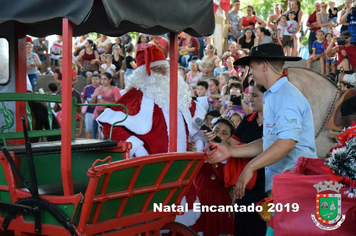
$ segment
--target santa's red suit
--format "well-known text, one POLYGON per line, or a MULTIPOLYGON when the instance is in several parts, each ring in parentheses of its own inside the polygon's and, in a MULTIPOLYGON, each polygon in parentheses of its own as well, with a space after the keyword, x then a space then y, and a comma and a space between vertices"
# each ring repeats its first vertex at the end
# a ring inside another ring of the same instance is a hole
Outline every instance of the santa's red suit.
MULTIPOLYGON (((168 145, 169 141, 169 113, 165 111, 155 104, 153 99, 146 96, 139 90, 132 88, 117 101, 118 104, 123 104, 129 109, 129 114, 127 118, 124 122, 116 124, 112 133, 112 140, 132 142, 132 149, 130 153, 131 158, 134 153, 137 157, 148 154, 167 153, 169 149, 168 145)), ((178 136, 177 139, 177 152, 185 152, 187 149, 189 138, 197 134, 200 128, 194 122, 195 118, 199 117, 203 119, 205 111, 200 105, 192 100, 190 108, 183 112, 178 110, 177 129, 178 136)), ((99 116, 97 120, 103 127, 103 134, 109 138, 111 126, 114 122, 125 119, 126 111, 123 107, 116 107, 106 110, 99 116)))

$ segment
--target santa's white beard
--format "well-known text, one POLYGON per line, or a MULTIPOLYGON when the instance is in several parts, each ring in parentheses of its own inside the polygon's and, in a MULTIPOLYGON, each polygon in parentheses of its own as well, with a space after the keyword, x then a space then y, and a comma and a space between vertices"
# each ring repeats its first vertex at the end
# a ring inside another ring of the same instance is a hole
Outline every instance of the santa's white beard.
MULTIPOLYGON (((146 96, 153 99, 156 104, 166 112, 169 112, 169 107, 170 75, 169 71, 164 75, 157 73, 151 73, 151 76, 148 76, 145 66, 141 66, 134 71, 127 79, 126 84, 126 89, 135 88, 142 91, 146 96)), ((187 111, 191 104, 191 99, 189 91, 189 86, 179 74, 177 71, 178 77, 178 110, 183 111, 187 111)))

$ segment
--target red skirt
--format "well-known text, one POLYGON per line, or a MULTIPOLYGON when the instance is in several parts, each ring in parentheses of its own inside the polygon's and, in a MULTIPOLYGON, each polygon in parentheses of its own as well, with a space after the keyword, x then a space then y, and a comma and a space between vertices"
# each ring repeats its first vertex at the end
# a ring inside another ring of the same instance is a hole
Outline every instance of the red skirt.
MULTIPOLYGON (((204 163, 201 169, 196 177, 194 181, 194 185, 196 189, 196 193, 202 206, 217 206, 222 205, 224 206, 231 205, 232 201, 228 190, 224 184, 224 179, 223 168, 224 164, 214 164, 204 163)), ((216 236, 222 233, 233 234, 234 232, 234 223, 233 212, 201 212, 201 216, 200 216, 195 224, 191 227, 194 231, 199 232, 203 232, 204 236, 216 236)))

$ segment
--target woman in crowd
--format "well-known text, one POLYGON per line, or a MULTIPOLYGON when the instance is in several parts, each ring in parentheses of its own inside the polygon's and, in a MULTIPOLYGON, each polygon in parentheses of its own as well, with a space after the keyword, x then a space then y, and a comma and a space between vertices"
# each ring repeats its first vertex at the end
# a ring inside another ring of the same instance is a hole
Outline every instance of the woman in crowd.
POLYGON ((78 56, 76 61, 78 66, 80 69, 81 75, 87 77, 87 84, 90 84, 91 80, 92 74, 94 71, 98 71, 100 62, 99 58, 100 58, 98 51, 96 50, 96 46, 92 40, 91 39, 87 39, 84 45, 85 48, 81 51, 80 52, 78 56))
POLYGON ((226 100, 221 102, 224 104, 221 108, 220 112, 222 115, 226 115, 228 118, 232 113, 236 112, 240 113, 243 117, 246 115, 251 113, 251 110, 248 106, 244 100, 243 93, 243 88, 240 82, 233 82, 229 84, 227 94, 226 100))
POLYGON ((115 41, 112 47, 112 54, 114 54, 114 47, 117 46, 119 47, 119 51, 122 56, 123 54, 123 50, 121 45, 122 43, 121 44, 121 40, 118 36, 117 38, 116 36, 115 41))
MULTIPOLYGON (((58 60, 58 67, 55 68, 54 73, 54 81, 58 86, 58 90, 61 90, 62 86, 62 64, 63 60, 61 56, 58 60)), ((77 71, 75 69, 75 64, 72 64, 72 81, 75 81, 76 83, 77 75, 77 71)))
MULTIPOLYGON (((232 146, 246 144, 262 138, 263 128, 263 108, 262 106, 263 94, 266 90, 266 88, 256 85, 252 79, 249 89, 250 92, 249 101, 251 105, 253 113, 245 116, 226 145, 230 145, 232 146)), ((257 236, 264 236, 266 232, 266 224, 256 212, 235 212, 235 231, 234 235, 257 236)), ((258 202, 266 197, 265 192, 265 179, 264 168, 261 168, 254 173, 253 180, 249 182, 248 187, 245 191, 245 196, 241 199, 236 200, 236 204, 248 206, 258 202)), ((249 159, 246 160, 242 158, 229 158, 225 167, 225 186, 230 186, 234 187, 241 172, 249 159)), ((205 136, 207 140, 212 140, 217 136, 212 132, 206 132, 205 136)))
POLYGON ((199 57, 199 43, 197 39, 198 38, 193 37, 190 35, 184 32, 183 33, 183 37, 179 40, 178 45, 179 54, 178 59, 178 63, 180 63, 183 67, 187 68, 190 61, 194 56, 199 57))
POLYGON ((143 34, 140 34, 137 41, 137 44, 136 55, 138 50, 142 50, 149 46, 148 42, 148 38, 143 34))
POLYGON ((112 62, 115 66, 116 68, 116 72, 117 76, 119 79, 119 83, 116 82, 115 84, 119 86, 122 89, 124 89, 124 76, 125 70, 124 72, 125 64, 125 58, 120 52, 120 46, 118 45, 114 45, 112 49, 113 51, 113 55, 112 62))
MULTIPOLYGON (((288 2, 290 4, 291 10, 293 10, 296 14, 296 16, 294 20, 297 21, 298 25, 294 33, 291 37, 295 39, 293 41, 294 45, 292 53, 292 56, 298 56, 300 44, 300 41, 299 41, 301 37, 303 32, 302 28, 303 22, 303 18, 304 12, 301 8, 301 1, 299 0, 292 0, 288 2)), ((283 14, 286 14, 288 17, 288 10, 283 14)))
POLYGON ((36 90, 37 80, 37 73, 38 69, 37 68, 41 66, 41 62, 37 54, 33 52, 33 47, 32 43, 28 42, 26 44, 26 62, 27 74, 31 84, 33 90, 36 90))
POLYGON ((277 4, 274 4, 274 14, 270 15, 267 22, 267 26, 274 30, 277 30, 278 25, 277 22, 280 17, 282 14, 283 13, 281 5, 279 3, 275 3, 277 4))
POLYGON ((214 51, 215 49, 213 45, 212 44, 208 44, 206 47, 206 54, 202 59, 200 64, 199 65, 199 69, 202 73, 201 80, 206 80, 214 77, 213 72, 215 68, 215 64, 214 61, 219 57, 215 55, 214 51))
POLYGON ((324 34, 328 33, 329 31, 329 27, 335 27, 338 25, 332 22, 329 22, 328 15, 329 15, 327 11, 327 5, 325 1, 321 2, 321 11, 316 14, 318 24, 324 32, 324 34))
MULTIPOLYGON (((341 18, 346 14, 348 10, 351 6, 351 0, 345 0, 344 5, 345 3, 345 8, 342 10, 341 11, 339 15, 340 17, 339 16, 339 21, 337 22, 341 22, 341 18)), ((340 33, 344 32, 342 31, 347 31, 348 29, 348 23, 346 22, 347 23, 343 23, 340 29, 340 33)))
POLYGON ((271 32, 267 29, 264 27, 260 27, 256 29, 256 34, 257 36, 255 40, 254 46, 259 46, 257 45, 268 43, 272 43, 271 32))
MULTIPOLYGON (((114 83, 113 78, 111 74, 107 72, 104 72, 101 76, 101 87, 96 88, 92 97, 90 101, 91 104, 114 104, 121 96, 119 89, 114 85, 114 83)), ((95 119, 104 111, 105 107, 106 106, 96 106, 94 111, 93 120, 94 118, 93 127, 93 138, 95 139, 97 138, 98 124, 95 119)))
POLYGON ((257 23, 261 24, 259 25, 265 27, 267 22, 257 16, 256 15, 254 7, 252 5, 248 5, 246 9, 247 13, 247 15, 242 18, 239 23, 238 29, 241 30, 245 30, 248 28, 250 28, 254 30, 255 28, 256 23, 257 23))
POLYGON ((124 79, 126 79, 137 67, 135 58, 132 55, 134 51, 134 47, 132 43, 129 43, 125 45, 126 58, 125 59, 126 63, 126 67, 127 67, 126 71, 124 75, 124 79))
POLYGON ((189 87, 196 87, 201 77, 201 72, 198 71, 198 66, 196 61, 192 61, 190 64, 190 72, 187 73, 187 82, 189 85, 189 87))
POLYGON ((112 49, 112 43, 110 39, 105 35, 101 34, 99 39, 98 37, 97 41, 96 39, 97 48, 99 55, 104 54, 110 54, 112 49))
POLYGON ((224 52, 222 56, 223 62, 223 66, 225 66, 225 69, 228 69, 227 62, 227 58, 229 57, 233 57, 234 59, 234 61, 238 59, 239 59, 238 51, 238 47, 236 42, 232 41, 233 42, 230 42, 228 51, 224 52))
POLYGON ((239 39, 238 50, 244 49, 245 48, 251 50, 252 46, 253 47, 255 39, 255 35, 252 29, 248 28, 245 31, 243 36, 239 39))
POLYGON ((76 58, 78 56, 81 50, 85 48, 85 46, 84 46, 87 39, 89 39, 88 34, 83 34, 85 35, 82 35, 76 39, 73 46, 74 50, 73 54, 76 58))

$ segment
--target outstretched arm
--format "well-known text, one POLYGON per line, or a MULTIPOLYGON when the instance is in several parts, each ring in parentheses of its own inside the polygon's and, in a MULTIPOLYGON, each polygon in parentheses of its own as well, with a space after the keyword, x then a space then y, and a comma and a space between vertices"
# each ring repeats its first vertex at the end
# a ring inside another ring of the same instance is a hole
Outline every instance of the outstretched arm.
POLYGON ((236 186, 236 193, 237 199, 241 199, 245 194, 246 185, 251 179, 254 171, 272 164, 277 162, 287 155, 291 151, 295 148, 295 141, 291 139, 277 139, 273 144, 258 156, 250 161, 245 168, 239 177, 236 186))

